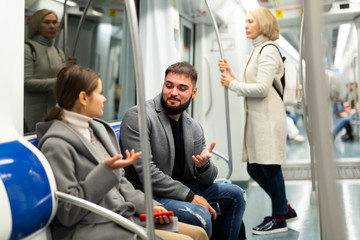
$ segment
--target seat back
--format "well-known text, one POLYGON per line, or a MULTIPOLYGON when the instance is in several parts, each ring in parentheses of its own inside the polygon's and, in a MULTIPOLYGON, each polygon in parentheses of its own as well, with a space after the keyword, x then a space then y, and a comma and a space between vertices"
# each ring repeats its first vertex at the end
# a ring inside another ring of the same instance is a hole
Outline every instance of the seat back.
POLYGON ((113 129, 114 130, 116 135, 119 141, 120 136, 120 132, 121 122, 113 122, 115 123, 111 123, 110 125, 113 129))
POLYGON ((1 209, 3 221, 9 223, 5 225, 0 224, 0 231, 5 238, 3 239, 18 239, 28 237, 35 233, 42 231, 48 226, 55 214, 56 210, 56 203, 54 193, 56 190, 56 183, 50 166, 45 158, 37 148, 24 139, 18 139, 16 140, 0 143, 0 180, 1 209))
MULTIPOLYGON (((119 141, 120 136, 120 132, 121 122, 113 122, 115 123, 110 123, 110 125, 113 129, 119 141)), ((38 141, 36 135, 34 134, 35 135, 30 135, 25 137, 26 140, 28 141, 36 147, 38 146, 38 141)))

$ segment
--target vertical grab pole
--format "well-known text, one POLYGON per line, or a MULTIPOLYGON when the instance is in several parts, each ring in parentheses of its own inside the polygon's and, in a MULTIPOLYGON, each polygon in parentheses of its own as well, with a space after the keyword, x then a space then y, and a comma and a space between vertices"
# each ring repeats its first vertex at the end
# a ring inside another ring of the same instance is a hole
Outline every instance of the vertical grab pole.
MULTIPOLYGON (((225 101, 226 121, 227 134, 228 152, 228 162, 229 170, 228 174, 226 178, 229 179, 232 174, 233 169, 232 156, 231 131, 230 133, 230 120, 229 105, 228 88, 225 87, 224 89, 225 101)), ((221 60, 222 59, 224 58, 223 48, 217 24, 211 8, 207 0, 205 0, 205 2, 209 11, 210 16, 212 20, 213 25, 216 35, 219 47, 221 60)))
POLYGON ((304 56, 307 63, 306 68, 306 79, 307 83, 306 94, 308 98, 307 102, 312 103, 308 105, 309 113, 309 117, 312 133, 311 137, 313 142, 316 162, 316 174, 317 179, 320 219, 321 239, 330 240, 345 239, 344 222, 340 201, 338 185, 336 181, 336 176, 333 151, 333 142, 329 132, 330 128, 330 121, 329 112, 330 106, 328 89, 323 87, 327 85, 323 63, 323 47, 321 43, 322 23, 322 16, 321 12, 322 1, 318 0, 314 1, 304 1, 304 11, 307 17, 303 19, 306 27, 305 38, 306 47, 304 56))
MULTIPOLYGON (((303 11, 301 18, 300 32, 299 53, 299 80, 301 88, 301 91, 298 87, 297 92, 297 97, 300 98, 300 96, 302 100, 304 99, 304 96, 302 96, 303 92, 302 90, 303 84, 303 66, 302 62, 303 58, 303 46, 304 40, 303 42, 304 34, 304 13, 303 11)), ((305 103, 304 102, 304 101, 301 102, 305 103)), ((298 84, 299 86, 299 83, 298 84)))
MULTIPOLYGON (((312 130, 308 114, 308 108, 304 90, 299 95, 303 94, 302 95, 302 101, 304 120, 305 127, 307 134, 310 149, 311 171, 312 190, 310 198, 310 202, 313 204, 317 204, 316 191, 316 184, 315 165, 315 161, 314 146, 312 136, 312 130)), ((303 66, 302 62, 303 58, 303 54, 304 34, 304 17, 305 13, 303 12, 301 17, 300 34, 299 55, 299 78, 300 84, 303 88, 304 87, 303 72, 303 66)))
POLYGON ((87 3, 82 16, 78 25, 75 37, 75 40, 73 49, 72 54, 71 56, 75 56, 75 54, 76 48, 80 33, 82 26, 86 16, 88 10, 91 5, 91 4, 93 0, 89 0, 87 3))
MULTIPOLYGON (((126 9, 129 25, 133 50, 135 71, 136 89, 138 108, 138 121, 140 132, 140 137, 142 153, 143 166, 144 178, 143 182, 144 182, 145 197, 146 211, 147 216, 152 216, 153 214, 151 177, 150 176, 149 156, 147 141, 147 133, 146 116, 145 99, 144 80, 141 50, 136 10, 134 0, 125 0, 126 9)), ((154 225, 154 219, 151 217, 146 217, 146 224, 148 232, 148 236, 150 240, 155 240, 154 225)))
MULTIPOLYGON (((62 29, 64 29, 63 40, 63 46, 62 48, 64 52, 65 56, 66 59, 67 55, 67 37, 68 33, 67 29, 68 25, 67 6, 67 0, 65 0, 63 6, 63 16, 61 20, 60 25, 58 29, 59 31, 62 29)), ((60 40, 59 33, 57 37, 56 37, 54 45, 57 46, 58 46, 59 38, 60 40)))
MULTIPOLYGON (((68 56, 67 55, 67 48, 68 44, 67 46, 68 32, 68 23, 67 6, 67 0, 64 1, 63 19, 64 34, 63 35, 63 50, 67 59, 68 56)), ((72 56, 74 56, 73 54, 72 56)))

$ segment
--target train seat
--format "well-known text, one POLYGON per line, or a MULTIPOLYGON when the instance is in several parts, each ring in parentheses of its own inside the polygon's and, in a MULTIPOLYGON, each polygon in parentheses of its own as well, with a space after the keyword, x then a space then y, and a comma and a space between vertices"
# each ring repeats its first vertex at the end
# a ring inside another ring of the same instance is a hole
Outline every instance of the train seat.
POLYGON ((115 132, 116 135, 119 141, 120 136, 120 132, 121 122, 113 122, 115 123, 110 123, 110 124, 115 132))
MULTIPOLYGON (((148 239, 147 234, 145 230, 139 226, 125 218, 109 210, 88 201, 57 191, 55 179, 51 168, 45 157, 37 148, 38 142, 35 134, 17 140, 0 143, 0 150, 2 154, 0 158, 0 210, 2 214, 0 221, 0 225, 1 239, 45 239, 49 240, 52 239, 49 225, 56 213, 57 205, 57 201, 64 201, 86 209, 101 215, 113 221, 123 227, 135 233, 142 239, 148 239)), ((112 126, 118 138, 119 137, 120 123, 113 123, 112 126)))
POLYGON ((55 214, 56 210, 56 201, 53 194, 56 190, 56 183, 51 168, 46 159, 37 148, 24 139, 17 139, 11 141, 0 143, 0 152, 2 153, 0 159, 0 202, 1 222, 6 224, 0 224, 0 229, 3 239, 22 239, 34 234, 36 235, 43 231, 50 222, 55 214))
MULTIPOLYGON (((121 122, 115 122, 110 124, 114 130, 116 135, 119 141, 120 133, 121 122)), ((37 141, 36 135, 32 135, 25 137, 25 138, 36 147, 38 146, 38 139, 37 141)))

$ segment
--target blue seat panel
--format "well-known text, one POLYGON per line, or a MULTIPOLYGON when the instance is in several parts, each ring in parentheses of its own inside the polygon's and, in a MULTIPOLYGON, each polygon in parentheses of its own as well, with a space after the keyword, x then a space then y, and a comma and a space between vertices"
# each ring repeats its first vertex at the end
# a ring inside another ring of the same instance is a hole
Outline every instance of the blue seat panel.
POLYGON ((51 216, 53 206, 52 201, 52 197, 50 185, 45 169, 36 155, 19 141, 13 141, 0 144, 0 177, 4 184, 8 197, 10 205, 12 218, 12 231, 10 239, 18 239, 23 238, 31 234, 44 227, 48 222, 51 216))
MULTIPOLYGON (((118 139, 119 140, 120 135, 120 131, 121 123, 114 123, 116 124, 111 124, 111 125, 115 132, 118 139)), ((38 147, 38 141, 36 137, 36 135, 35 135, 31 138, 27 140, 34 145, 36 147, 38 147)))

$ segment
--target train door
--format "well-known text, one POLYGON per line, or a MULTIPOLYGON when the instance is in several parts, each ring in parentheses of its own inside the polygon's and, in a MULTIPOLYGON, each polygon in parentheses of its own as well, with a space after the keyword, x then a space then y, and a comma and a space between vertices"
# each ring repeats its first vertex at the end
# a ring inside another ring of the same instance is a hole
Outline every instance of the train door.
MULTIPOLYGON (((198 89, 197 96, 194 102, 194 118, 202 124, 206 137, 208 143, 216 141, 216 145, 215 150, 221 154, 227 156, 228 154, 228 148, 225 103, 225 92, 220 82, 220 73, 218 67, 218 60, 221 56, 217 39, 212 22, 211 18, 205 4, 198 4, 194 9, 196 21, 195 30, 195 66, 198 71, 198 89)), ((234 71, 236 75, 240 76, 248 54, 251 50, 251 42, 246 40, 244 28, 244 20, 245 14, 239 3, 235 1, 228 1, 224 2, 216 1, 209 1, 210 6, 214 12, 216 23, 219 27, 225 58, 234 65, 234 71)), ((230 123, 232 148, 233 164, 235 170, 230 178, 232 182, 245 186, 250 178, 246 171, 246 165, 241 163, 242 149, 242 143, 244 116, 244 105, 243 98, 238 96, 233 92, 229 92, 230 123)), ((229 171, 229 165, 220 157, 214 156, 213 160, 219 170, 218 178, 226 178, 229 171)))

